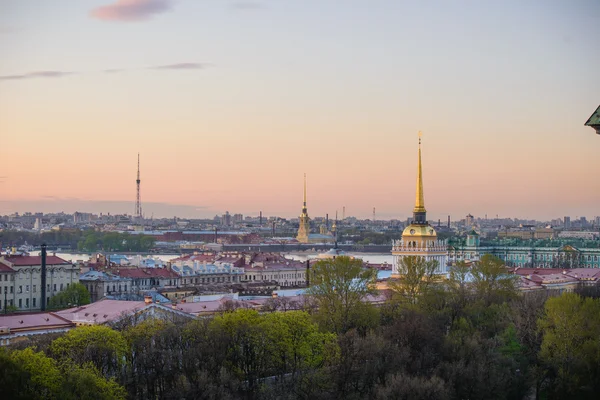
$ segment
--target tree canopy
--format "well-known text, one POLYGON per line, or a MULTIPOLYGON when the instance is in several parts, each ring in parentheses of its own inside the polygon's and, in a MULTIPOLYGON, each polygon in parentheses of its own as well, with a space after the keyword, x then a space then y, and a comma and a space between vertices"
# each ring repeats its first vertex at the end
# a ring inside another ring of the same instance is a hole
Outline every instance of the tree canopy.
POLYGON ((362 317, 362 313, 369 312, 364 302, 365 297, 375 293, 376 270, 363 268, 362 259, 355 259, 345 256, 339 256, 335 258, 319 260, 311 267, 310 286, 306 293, 315 298, 318 306, 318 316, 323 326, 337 333, 343 333, 356 325, 362 317))

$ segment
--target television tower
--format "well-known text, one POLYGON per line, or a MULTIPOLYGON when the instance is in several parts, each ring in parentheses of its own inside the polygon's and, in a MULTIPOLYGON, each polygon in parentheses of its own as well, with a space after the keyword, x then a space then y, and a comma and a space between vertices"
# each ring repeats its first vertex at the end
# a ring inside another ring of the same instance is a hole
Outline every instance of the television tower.
POLYGON ((142 210, 140 194, 140 165, 139 152, 138 155, 138 165, 137 169, 136 190, 136 198, 135 213, 135 217, 138 219, 142 219, 142 210))

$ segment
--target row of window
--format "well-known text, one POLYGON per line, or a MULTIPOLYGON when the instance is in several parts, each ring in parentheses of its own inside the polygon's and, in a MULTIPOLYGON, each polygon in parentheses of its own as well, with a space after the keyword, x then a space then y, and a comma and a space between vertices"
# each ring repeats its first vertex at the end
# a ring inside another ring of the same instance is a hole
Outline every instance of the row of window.
MULTIPOLYGON (((302 273, 296 273, 295 274, 291 274, 269 275, 265 275, 264 278, 266 280, 289 279, 304 279, 306 274, 302 273)), ((256 275, 244 275, 244 279, 247 280, 256 280, 256 275)))
MULTIPOLYGON (((18 299, 18 308, 30 308, 30 300, 29 298, 25 298, 23 302, 23 299, 18 299)), ((37 306, 37 298, 33 297, 31 303, 31 308, 36 308, 37 306)), ((5 307, 8 306, 13 306, 14 304, 13 298, 8 300, 6 300, 5 307)), ((0 309, 2 309, 3 305, 1 298, 0 301, 0 309)), ((49 304, 50 298, 48 296, 46 304, 49 304)))
MULTIPOLYGON (((17 294, 28 293, 30 292, 30 285, 19 285, 17 289, 17 294)), ((4 290, 0 285, 0 294, 4 293, 5 294, 9 294, 7 293, 14 294, 14 286, 4 286, 4 290)), ((37 285, 32 285, 31 288, 32 293, 37 293, 37 285)), ((63 283, 61 283, 59 287, 59 291, 61 291, 65 288, 63 283)), ((57 284, 53 284, 52 288, 55 293, 57 290, 57 284)), ((51 284, 47 284, 47 292, 50 292, 51 288, 51 284)), ((69 288, 70 283, 67 283, 66 288, 69 288)))

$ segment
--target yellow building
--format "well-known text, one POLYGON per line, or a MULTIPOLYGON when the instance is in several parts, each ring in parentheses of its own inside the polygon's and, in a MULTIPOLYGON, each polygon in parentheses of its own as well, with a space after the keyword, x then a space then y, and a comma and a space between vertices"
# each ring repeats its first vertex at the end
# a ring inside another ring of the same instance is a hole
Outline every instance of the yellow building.
POLYGON ((423 187, 421 153, 421 139, 419 134, 418 167, 417 177, 415 206, 413 210, 413 219, 410 225, 404 229, 401 239, 393 241, 392 251, 393 259, 392 276, 397 277, 402 274, 402 258, 410 256, 417 256, 424 257, 427 261, 434 260, 438 262, 438 268, 435 273, 443 274, 446 273, 447 258, 447 242, 443 240, 438 240, 436 230, 427 222, 423 187))

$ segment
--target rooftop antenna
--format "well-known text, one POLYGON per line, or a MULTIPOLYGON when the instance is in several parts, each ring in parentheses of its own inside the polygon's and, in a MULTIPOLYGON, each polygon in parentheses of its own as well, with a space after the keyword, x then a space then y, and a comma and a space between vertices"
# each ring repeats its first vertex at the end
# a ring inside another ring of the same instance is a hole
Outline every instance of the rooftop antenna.
POLYGON ((140 156, 138 152, 137 176, 136 183, 136 198, 135 211, 135 215, 137 219, 142 219, 142 210, 140 192, 140 156))

